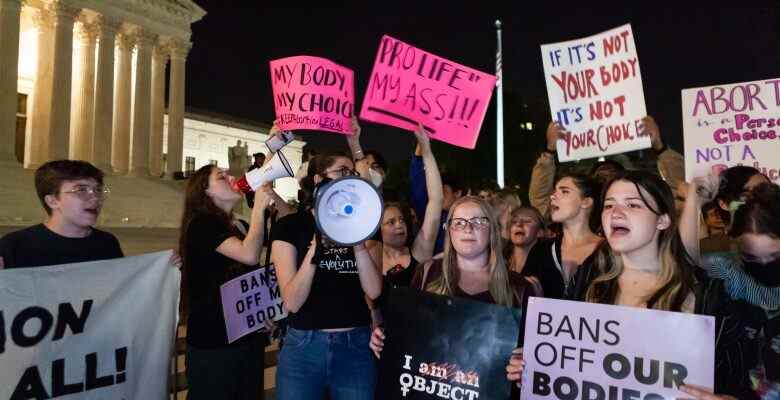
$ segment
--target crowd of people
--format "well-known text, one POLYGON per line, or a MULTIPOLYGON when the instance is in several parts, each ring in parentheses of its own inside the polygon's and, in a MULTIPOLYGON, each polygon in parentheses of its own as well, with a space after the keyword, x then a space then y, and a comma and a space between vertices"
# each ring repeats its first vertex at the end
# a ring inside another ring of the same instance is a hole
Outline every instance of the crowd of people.
MULTIPOLYGON (((231 186, 235 178, 213 165, 202 166, 187 182, 177 255, 172 262, 182 266, 183 315, 187 321, 186 366, 190 399, 258 399, 263 389, 263 349, 269 342, 269 332, 283 329, 276 379, 278 399, 373 399, 379 358, 384 346, 382 293, 394 287, 411 287, 425 292, 524 309, 531 296, 716 316, 715 393, 691 385, 679 388, 694 399, 768 399, 780 392, 780 188, 754 168, 741 165, 685 183, 682 155, 664 145, 657 122, 646 116, 640 129, 651 138, 655 170, 632 170, 613 160, 600 161, 586 172, 557 162, 556 143, 567 132, 555 122, 548 125, 546 144, 532 170, 528 194, 489 185, 466 188, 455 175, 441 174, 427 134, 421 125, 415 133, 417 144, 409 165, 408 194, 386 196, 379 231, 363 243, 344 247, 332 243, 318 231, 313 208, 318 186, 345 176, 360 175, 381 190, 389 167, 380 152, 362 151, 357 119, 347 143, 350 153, 310 152, 297 176, 301 187, 295 204, 287 204, 267 184, 248 197, 252 211, 245 222, 232 211, 245 197, 231 186), (281 295, 289 315, 285 322, 228 344, 219 290, 220 284, 269 262, 275 265, 281 295)), ((107 192, 101 171, 84 161, 59 160, 46 163, 35 172, 35 189, 48 217, 44 223, 9 234, 0 239, 0 266, 7 268, 31 267, 123 257, 118 241, 110 233, 94 228, 107 192)), ((507 379, 518 392, 524 365, 521 333, 516 350, 506 356, 507 379)), ((253 169, 263 164, 258 154, 253 169)))

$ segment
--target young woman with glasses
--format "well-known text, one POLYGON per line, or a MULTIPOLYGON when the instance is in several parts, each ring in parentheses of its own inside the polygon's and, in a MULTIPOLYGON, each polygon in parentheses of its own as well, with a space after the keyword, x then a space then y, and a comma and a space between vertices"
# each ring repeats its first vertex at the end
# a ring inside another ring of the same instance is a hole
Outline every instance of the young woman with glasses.
MULTIPOLYGON (((428 262, 423 269, 418 269, 412 283, 412 287, 432 293, 463 298, 511 307, 525 308, 528 299, 533 293, 532 285, 520 275, 508 270, 503 254, 500 224, 493 218, 490 206, 485 200, 474 196, 467 196, 456 200, 450 208, 445 228, 444 252, 443 259, 428 262)), ((385 337, 381 327, 373 330, 370 347, 376 356, 380 357, 385 337)))
POLYGON ((279 286, 285 307, 289 312, 289 327, 279 357, 276 386, 278 399, 293 400, 322 399, 328 393, 330 399, 373 399, 376 374, 373 356, 368 348, 371 318, 365 298, 376 299, 381 291, 381 274, 363 244, 347 247, 324 245, 316 226, 313 208, 315 187, 326 181, 354 174, 354 163, 348 156, 336 153, 317 156, 309 161, 307 176, 301 182, 301 206, 298 212, 281 218, 274 227, 272 234, 272 260, 276 267, 279 286))

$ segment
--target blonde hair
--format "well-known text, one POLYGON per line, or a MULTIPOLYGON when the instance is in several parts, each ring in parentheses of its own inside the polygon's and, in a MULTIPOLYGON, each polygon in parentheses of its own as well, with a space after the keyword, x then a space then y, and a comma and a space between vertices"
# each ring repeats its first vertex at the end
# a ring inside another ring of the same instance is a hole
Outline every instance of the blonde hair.
MULTIPOLYGON (((490 233, 490 250, 488 262, 489 270, 489 292, 497 304, 511 307, 513 303, 513 293, 509 283, 509 274, 503 254, 502 247, 502 240, 499 230, 499 223, 494 219, 490 205, 484 200, 475 196, 465 196, 456 200, 450 208, 447 219, 448 224, 456 209, 466 203, 476 204, 485 216, 490 219, 489 229, 490 233)), ((425 289, 430 292, 444 295, 453 296, 455 287, 459 284, 460 274, 457 259, 457 255, 450 238, 449 229, 445 229, 444 250, 441 275, 428 284, 425 289)))
MULTIPOLYGON (((612 184, 618 181, 624 181, 634 184, 641 199, 648 209, 658 216, 667 215, 670 219, 670 226, 661 232, 658 239, 658 252, 660 267, 658 278, 661 286, 645 300, 648 308, 670 311, 682 311, 683 304, 693 292, 693 287, 695 282, 693 262, 683 246, 678 230, 677 218, 674 207, 674 198, 670 189, 666 183, 654 174, 637 171, 632 171, 614 180, 604 190, 602 199, 612 184), (653 199, 657 206, 653 208, 645 196, 643 189, 653 199)), ((598 251, 594 267, 604 273, 594 279, 586 293, 586 302, 612 304, 616 301, 619 289, 618 279, 624 270, 622 258, 607 246, 603 246, 604 250, 598 251)))

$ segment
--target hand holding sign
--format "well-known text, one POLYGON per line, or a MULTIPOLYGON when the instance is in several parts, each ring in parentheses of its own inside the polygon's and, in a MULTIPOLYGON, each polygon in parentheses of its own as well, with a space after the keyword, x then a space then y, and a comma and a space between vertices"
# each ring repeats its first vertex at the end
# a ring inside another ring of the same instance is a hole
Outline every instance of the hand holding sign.
POLYGON ((680 390, 692 396, 694 396, 694 400, 739 400, 736 398, 731 396, 723 395, 717 395, 708 390, 707 389, 692 385, 685 385, 681 387, 680 386, 680 390))
POLYGON ((558 156, 561 161, 566 161, 604 156, 648 147, 650 143, 637 129, 641 119, 646 114, 641 76, 636 48, 631 27, 628 24, 596 35, 564 42, 542 45, 541 48, 551 114, 557 122, 570 131, 558 145, 558 156))

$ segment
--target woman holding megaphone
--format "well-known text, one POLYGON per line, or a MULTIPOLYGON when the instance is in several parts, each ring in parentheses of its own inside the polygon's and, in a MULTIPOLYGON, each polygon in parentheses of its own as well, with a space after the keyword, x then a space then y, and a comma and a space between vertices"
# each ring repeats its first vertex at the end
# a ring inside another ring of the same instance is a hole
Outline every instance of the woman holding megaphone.
POLYGON ((276 390, 280 400, 322 399, 327 391, 331 399, 373 399, 376 373, 373 357, 367 345, 370 337, 371 315, 364 298, 376 299, 381 292, 381 276, 364 245, 342 246, 325 243, 317 227, 313 210, 315 188, 324 182, 355 174, 353 160, 342 154, 334 153, 316 156, 309 161, 307 175, 301 182, 301 206, 298 211, 279 220, 273 230, 272 260, 276 267, 279 285, 285 308, 289 311, 289 329, 284 339, 278 362, 276 390))
POLYGON ((263 352, 268 337, 264 334, 250 334, 232 343, 228 342, 220 292, 220 285, 257 267, 263 239, 264 212, 270 200, 270 186, 257 191, 249 225, 235 218, 232 210, 245 196, 232 188, 234 178, 216 166, 208 165, 199 169, 187 182, 179 242, 179 252, 182 258, 183 309, 187 319, 187 340, 186 369, 188 385, 188 399, 257 399, 263 389, 263 352))

